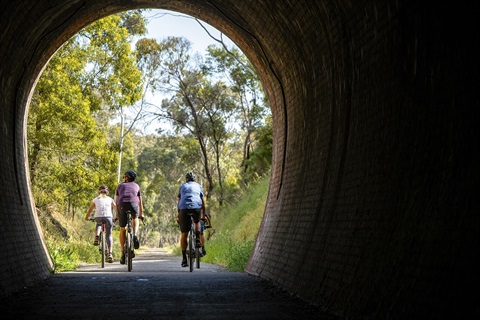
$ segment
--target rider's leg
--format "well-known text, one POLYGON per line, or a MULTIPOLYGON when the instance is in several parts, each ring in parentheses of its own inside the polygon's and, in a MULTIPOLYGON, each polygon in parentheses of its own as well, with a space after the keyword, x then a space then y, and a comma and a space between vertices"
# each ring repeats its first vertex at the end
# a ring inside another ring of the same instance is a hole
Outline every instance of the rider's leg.
POLYGON ((97 223, 95 231, 95 236, 99 236, 102 226, 100 222, 100 224, 97 223))
POLYGON ((188 233, 190 229, 190 219, 187 215, 183 210, 178 210, 177 222, 180 228, 181 234, 180 240, 180 244, 182 252, 182 267, 186 267, 187 265, 187 255, 186 257, 187 241, 188 233))
POLYGON ((188 233, 184 233, 182 232, 181 234, 180 243, 182 251, 182 252, 186 250, 187 246, 187 237, 188 233))
POLYGON ((199 223, 200 225, 200 240, 203 247, 204 244, 204 232, 205 222, 202 220, 201 219, 199 223))
POLYGON ((206 255, 206 252, 204 244, 205 244, 204 232, 205 224, 204 220, 200 220, 200 225, 201 229, 200 232, 200 236, 201 248, 202 252, 201 252, 203 256, 206 255))
POLYGON ((186 247, 187 249, 187 237, 188 233, 181 232, 180 242, 182 253, 182 266, 184 266, 184 268, 187 264, 186 247))
POLYGON ((201 232, 201 227, 200 222, 196 222, 198 223, 194 223, 195 237, 196 244, 201 244, 201 236, 200 238, 201 232))
POLYGON ((123 248, 125 243, 125 227, 120 227, 120 232, 119 236, 120 246, 122 248, 122 252, 123 252, 123 248))
POLYGON ((138 218, 132 218, 132 223, 133 235, 136 236, 138 232, 138 228, 139 226, 138 222, 138 218))
POLYGON ((134 248, 137 249, 139 248, 139 242, 137 234, 138 234, 138 226, 139 228, 138 218, 132 218, 132 224, 133 234, 134 248))
POLYGON ((100 242, 99 236, 102 226, 101 219, 100 221, 97 217, 95 220, 96 220, 95 233, 95 237, 93 245, 99 245, 99 240, 100 242))
POLYGON ((106 230, 106 238, 107 242, 108 254, 111 254, 112 250, 113 241, 113 237, 112 233, 113 223, 111 219, 107 219, 105 228, 106 230))

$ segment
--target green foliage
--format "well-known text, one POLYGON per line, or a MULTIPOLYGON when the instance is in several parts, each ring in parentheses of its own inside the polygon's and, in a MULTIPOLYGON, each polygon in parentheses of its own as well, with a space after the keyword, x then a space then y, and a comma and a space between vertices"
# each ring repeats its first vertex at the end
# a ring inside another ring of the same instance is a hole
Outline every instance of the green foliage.
POLYGON ((252 151, 249 158, 245 160, 246 173, 248 180, 253 180, 263 175, 270 170, 272 158, 273 139, 273 135, 272 118, 268 117, 265 121, 265 125, 261 127, 256 131, 254 143, 252 143, 252 151))
POLYGON ((210 236, 210 240, 206 241, 205 247, 207 251, 207 255, 202 260, 202 261, 221 265, 232 271, 241 271, 245 268, 252 251, 264 212, 268 191, 269 181, 269 177, 265 176, 256 182, 251 184, 242 197, 237 203, 222 208, 222 213, 212 216, 212 222, 213 228, 207 229, 204 233, 206 240, 210 236))
POLYGON ((71 244, 56 244, 48 246, 49 251, 55 266, 55 272, 59 272, 71 270, 77 267, 77 264, 79 260, 79 256, 77 251, 75 249, 71 244))
POLYGON ((98 110, 105 106, 109 107, 112 111, 125 106, 129 106, 136 102, 141 96, 142 89, 141 82, 141 73, 136 64, 135 54, 131 51, 130 40, 132 36, 127 28, 122 27, 122 15, 111 15, 95 22, 78 33, 75 44, 85 51, 88 65, 88 71, 82 79, 86 94, 92 98, 92 110, 98 110))
MULTIPOLYGON (((257 176, 261 176, 265 171, 263 167, 259 167, 249 168, 251 161, 251 153, 257 142, 256 135, 261 129, 265 127, 265 119, 270 113, 268 109, 268 101, 261 88, 260 81, 248 59, 236 48, 229 49, 221 48, 212 45, 207 49, 208 55, 205 64, 202 66, 207 73, 220 74, 224 74, 231 82, 230 87, 236 107, 235 113, 237 118, 237 122, 242 130, 243 148, 243 158, 240 166, 243 168, 242 176, 244 184, 248 184, 250 180, 255 178, 251 173, 257 169, 261 169, 257 176)), ((261 160, 266 159, 263 156, 261 160)))
POLYGON ((120 14, 121 18, 121 27, 127 29, 129 34, 134 36, 145 35, 147 31, 146 25, 147 23, 146 19, 143 15, 143 11, 144 12, 149 10, 130 10, 132 11, 127 11, 120 14))

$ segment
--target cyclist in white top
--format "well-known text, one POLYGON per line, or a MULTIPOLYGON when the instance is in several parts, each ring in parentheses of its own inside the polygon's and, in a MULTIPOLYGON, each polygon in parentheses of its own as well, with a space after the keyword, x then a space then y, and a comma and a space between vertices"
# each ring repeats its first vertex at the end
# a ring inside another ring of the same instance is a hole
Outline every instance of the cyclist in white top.
POLYGON ((108 187, 104 186, 101 186, 98 191, 99 195, 93 199, 86 213, 85 220, 88 221, 91 215, 92 210, 95 208, 95 212, 94 217, 96 222, 94 246, 99 244, 99 236, 102 225, 102 221, 105 221, 105 227, 107 243, 108 256, 107 257, 107 262, 112 263, 113 261, 112 249, 113 241, 112 231, 113 227, 113 221, 118 213, 116 204, 113 198, 108 196, 109 192, 108 187))

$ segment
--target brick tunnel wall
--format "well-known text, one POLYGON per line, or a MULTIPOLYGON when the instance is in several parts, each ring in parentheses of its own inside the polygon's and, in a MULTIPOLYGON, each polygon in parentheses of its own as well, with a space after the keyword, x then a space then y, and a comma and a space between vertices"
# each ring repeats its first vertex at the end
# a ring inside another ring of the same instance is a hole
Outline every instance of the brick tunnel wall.
POLYGON ((36 79, 47 60, 63 42, 88 23, 116 11, 145 7, 170 9, 196 16, 225 32, 247 54, 262 78, 271 103, 274 120, 274 148, 270 191, 260 232, 246 271, 269 280, 292 293, 347 318, 392 319, 419 318, 447 318, 453 315, 478 316, 474 289, 478 287, 479 218, 478 213, 479 150, 476 138, 479 113, 477 86, 478 61, 472 49, 477 26, 474 7, 453 8, 402 1, 395 4, 382 1, 159 1, 81 1, 42 0, 0 4, 0 43, 0 104, 1 166, 4 178, 0 194, 0 231, 6 241, 0 244, 3 255, 0 265, 0 294, 7 295, 48 276, 51 266, 30 200, 24 150, 24 121, 29 95, 36 79))
MULTIPOLYGON (((473 291, 478 284, 478 221, 478 170, 473 163, 478 162, 478 142, 473 138, 479 111, 474 86, 478 63, 474 58, 470 42, 474 28, 467 12, 450 12, 450 8, 414 6, 395 8, 382 4, 353 4, 349 7, 323 2, 316 11, 312 6, 292 9, 283 17, 277 15, 257 23, 258 27, 272 25, 291 37, 281 41, 265 37, 269 53, 274 53, 280 79, 276 94, 276 154, 269 196, 262 226, 248 270, 253 273, 272 280, 286 289, 350 317, 412 319, 469 317, 474 313, 473 291), (285 96, 285 107, 281 99, 281 89, 285 96), (287 29, 300 26, 297 33, 287 29)), ((258 16, 268 16, 269 7, 258 16)))

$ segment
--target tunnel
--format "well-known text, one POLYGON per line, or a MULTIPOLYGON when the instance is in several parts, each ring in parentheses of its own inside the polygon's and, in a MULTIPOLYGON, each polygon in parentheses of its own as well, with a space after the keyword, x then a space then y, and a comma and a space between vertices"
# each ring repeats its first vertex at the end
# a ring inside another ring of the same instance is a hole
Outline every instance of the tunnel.
POLYGON ((261 79, 271 105, 274 141, 269 192, 259 233, 245 271, 332 313, 348 319, 443 319, 479 317, 478 295, 479 251, 479 155, 478 34, 478 10, 475 4, 448 4, 428 1, 244 0, 23 0, 0 2, 0 121, 2 185, 0 195, 0 230, 1 234, 0 295, 5 297, 51 276, 52 265, 34 209, 26 155, 26 121, 30 97, 43 68, 61 45, 85 26, 105 16, 127 10, 146 8, 172 10, 199 18, 226 34, 249 58, 261 79))

